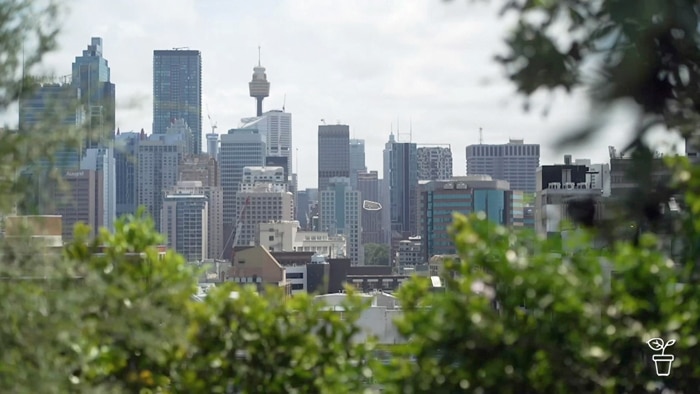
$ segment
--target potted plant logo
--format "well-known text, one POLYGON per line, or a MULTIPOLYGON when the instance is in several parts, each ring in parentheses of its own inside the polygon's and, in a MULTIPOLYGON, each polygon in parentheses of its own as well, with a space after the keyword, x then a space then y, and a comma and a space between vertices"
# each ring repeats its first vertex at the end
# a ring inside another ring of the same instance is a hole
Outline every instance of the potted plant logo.
POLYGON ((668 355, 664 353, 666 348, 675 344, 676 340, 670 340, 666 343, 660 338, 651 338, 647 343, 652 350, 657 351, 661 351, 661 354, 657 354, 652 357, 655 364, 656 372, 657 376, 669 376, 671 371, 671 367, 674 360, 674 355, 668 355))

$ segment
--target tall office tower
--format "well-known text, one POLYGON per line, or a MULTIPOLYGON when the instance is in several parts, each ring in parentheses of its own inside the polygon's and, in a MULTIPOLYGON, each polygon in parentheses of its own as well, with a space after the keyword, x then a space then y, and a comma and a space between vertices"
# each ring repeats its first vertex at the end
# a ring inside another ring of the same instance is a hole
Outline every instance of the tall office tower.
POLYGON ((99 179, 102 183, 101 188, 102 192, 100 200, 95 201, 96 205, 101 206, 101 212, 102 216, 101 220, 102 226, 113 232, 116 216, 116 162, 113 148, 99 147, 101 148, 91 148, 87 149, 81 163, 80 169, 95 171, 101 175, 99 179))
POLYGON ((56 208, 51 213, 62 216, 63 240, 68 241, 73 240, 74 225, 81 222, 91 227, 91 237, 97 236, 100 227, 104 225, 103 220, 103 206, 97 202, 102 200, 103 189, 102 176, 101 172, 89 170, 71 170, 63 172, 63 180, 65 184, 60 187, 53 187, 52 199, 56 202, 56 208))
POLYGON ((148 140, 140 141, 137 156, 137 205, 143 205, 152 217, 156 227, 160 232, 160 218, 163 199, 162 193, 176 184, 179 174, 179 162, 184 154, 185 146, 182 140, 172 141, 165 139, 159 139, 157 135, 153 135, 148 140))
POLYGON ((207 199, 207 209, 208 213, 207 222, 207 252, 203 257, 209 259, 217 259, 222 258, 223 246, 223 192, 220 186, 211 186, 203 185, 203 182, 199 180, 191 180, 187 181, 178 181, 176 185, 165 193, 169 195, 204 195, 207 199))
POLYGON ((445 147, 432 146, 428 147, 419 147, 417 151, 418 167, 418 180, 447 180, 452 178, 453 168, 451 148, 449 146, 445 147))
POLYGON ((153 134, 163 134, 175 119, 182 119, 191 129, 194 136, 193 150, 187 153, 199 154, 202 150, 202 82, 201 53, 197 50, 172 49, 174 50, 155 50, 153 64, 153 134))
MULTIPOLYGON (((59 128, 76 130, 85 125, 85 107, 81 102, 81 90, 65 78, 37 80, 38 84, 33 91, 20 97, 19 106, 19 131, 37 134, 41 133, 46 134, 66 131, 59 128)), ((54 166, 60 169, 75 169, 79 168, 82 152, 76 141, 75 145, 66 143, 56 147, 54 166)), ((48 159, 41 167, 49 166, 48 159)))
POLYGON ((291 173, 292 165, 292 117, 291 113, 278 110, 271 110, 262 114, 257 117, 241 119, 241 124, 240 129, 255 129, 266 135, 267 149, 266 156, 275 157, 281 157, 286 158, 284 165, 279 161, 269 165, 281 165, 286 168, 287 176, 291 173))
POLYGON ((206 133, 207 147, 207 154, 213 158, 217 160, 218 160, 218 153, 219 135, 216 133, 208 133, 207 135, 206 133))
POLYGON ((417 145, 413 143, 403 143, 395 141, 392 134, 389 141, 386 145, 384 153, 385 167, 385 177, 388 181, 389 206, 392 238, 400 237, 404 239, 410 236, 416 235, 416 190, 418 183, 417 145))
POLYGON ((201 182, 203 186, 220 186, 219 167, 217 161, 207 154, 201 154, 199 155, 185 155, 181 160, 179 167, 179 172, 178 181, 197 181, 201 182))
POLYGON ((326 189, 330 178, 339 177, 350 178, 350 160, 349 125, 319 125, 318 130, 318 189, 321 191, 326 189))
POLYGON ((127 132, 121 133, 118 129, 115 138, 115 143, 114 154, 116 170, 116 217, 135 213, 137 208, 137 156, 139 143, 143 134, 136 132, 127 132))
POLYGON ((512 190, 521 190, 533 194, 536 190, 535 173, 539 165, 540 155, 540 144, 524 144, 524 140, 518 140, 510 139, 507 144, 491 145, 481 144, 466 146, 466 155, 467 175, 489 175, 495 179, 507 180, 510 184, 512 190))
POLYGON ((351 186, 355 189, 357 189, 357 180, 359 172, 366 172, 367 168, 365 162, 365 141, 362 139, 350 139, 349 152, 349 166, 351 186))
POLYGON ((241 232, 238 238, 236 246, 243 246, 259 244, 259 233, 258 229, 260 223, 267 223, 271 221, 288 221, 293 220, 293 197, 291 193, 280 190, 269 183, 261 183, 250 189, 238 192, 236 198, 236 206, 239 213, 245 206, 245 211, 238 219, 241 226, 241 232))
POLYGON ((476 212, 484 212, 488 220, 501 225, 511 225, 514 208, 520 210, 520 217, 522 221, 522 200, 513 199, 508 182, 501 180, 495 180, 487 175, 476 176, 456 177, 449 180, 427 181, 421 181, 418 190, 418 233, 421 237, 423 242, 423 259, 426 263, 434 255, 456 254, 456 248, 448 232, 448 228, 452 222, 452 213, 457 212, 464 214, 470 214, 476 212))
POLYGON ((251 82, 249 82, 249 90, 250 96, 256 99, 256 116, 260 117, 263 113, 262 106, 263 99, 269 96, 270 84, 267 80, 267 77, 265 72, 265 68, 261 66, 260 57, 260 47, 259 49, 259 58, 258 65, 254 67, 254 71, 251 82))
POLYGON ((168 247, 173 249, 182 255, 189 262, 200 261, 206 258, 208 251, 208 200, 205 195, 195 194, 167 194, 163 197, 160 228, 166 239, 168 247))
POLYGON ((331 236, 342 235, 347 239, 347 251, 352 263, 358 265, 364 265, 364 250, 361 241, 362 228, 361 223, 362 199, 359 191, 352 189, 349 178, 334 177, 329 179, 325 190, 320 190, 319 204, 320 208, 319 223, 321 231, 328 232, 331 236))
POLYGON ((361 216, 362 232, 362 237, 361 242, 363 245, 369 243, 381 243, 385 242, 382 226, 382 221, 383 207, 380 201, 380 182, 377 171, 371 171, 369 172, 359 172, 357 178, 357 189, 360 193, 363 201, 363 207, 361 216))
MULTIPOLYGON (((35 90, 28 90, 19 98, 19 120, 18 124, 20 133, 45 134, 51 134, 54 139, 60 138, 60 134, 69 130, 74 131, 83 126, 85 118, 84 106, 80 102, 80 89, 73 86, 68 78, 36 79, 35 90)), ((52 212, 55 207, 54 200, 48 191, 47 185, 51 179, 50 170, 53 166, 60 171, 78 169, 80 164, 81 152, 78 141, 61 141, 53 146, 53 163, 47 159, 41 160, 34 165, 23 168, 20 176, 28 185, 27 193, 18 205, 18 212, 22 214, 42 214, 52 212)))
POLYGON ((114 140, 115 126, 115 86, 110 80, 110 69, 107 60, 102 56, 103 44, 102 38, 92 37, 87 49, 82 51, 82 55, 76 57, 72 67, 72 85, 81 90, 81 101, 86 108, 88 135, 84 148, 94 148, 108 140, 114 140))
POLYGON ((265 156, 265 167, 279 167, 283 169, 283 180, 289 183, 291 182, 289 170, 287 166, 288 162, 287 163, 287 158, 278 156, 265 156))
POLYGON ((284 169, 281 167, 253 166, 248 166, 243 169, 243 176, 239 187, 239 191, 245 191, 254 189, 258 184, 268 184, 272 190, 285 192, 289 191, 289 186, 284 174, 284 169))
POLYGON ((266 135, 255 129, 230 129, 228 133, 221 135, 221 140, 219 156, 220 186, 222 186, 224 197, 223 213, 224 217, 224 235, 226 255, 230 255, 230 246, 228 242, 236 226, 236 221, 238 213, 236 205, 236 198, 243 175, 243 169, 247 166, 263 166, 266 153, 266 135))

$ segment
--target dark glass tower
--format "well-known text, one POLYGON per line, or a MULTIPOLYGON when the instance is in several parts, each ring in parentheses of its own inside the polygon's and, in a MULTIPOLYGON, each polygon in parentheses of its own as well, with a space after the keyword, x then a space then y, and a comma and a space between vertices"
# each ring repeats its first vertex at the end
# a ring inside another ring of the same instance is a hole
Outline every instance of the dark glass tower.
POLYGON ((95 148, 101 143, 114 138, 115 126, 115 86, 110 80, 110 69, 107 61, 102 55, 102 38, 92 36, 90 45, 83 51, 81 56, 76 57, 72 67, 72 82, 73 86, 80 89, 80 97, 86 113, 86 126, 89 133, 84 148, 95 148))
POLYGON ((171 50, 155 50, 153 64, 153 134, 165 134, 168 127, 177 119, 184 119, 194 135, 195 142, 191 153, 198 154, 202 151, 202 93, 201 53, 197 50, 175 49, 171 50))

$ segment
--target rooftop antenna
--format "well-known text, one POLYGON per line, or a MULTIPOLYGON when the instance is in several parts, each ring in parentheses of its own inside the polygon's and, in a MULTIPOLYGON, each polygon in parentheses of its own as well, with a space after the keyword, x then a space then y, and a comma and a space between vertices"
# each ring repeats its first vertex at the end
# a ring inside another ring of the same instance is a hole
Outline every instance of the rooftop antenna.
POLYGON ((282 111, 285 112, 286 102, 286 94, 285 92, 283 102, 282 111))
POLYGON ((296 172, 298 175, 299 171, 299 167, 298 169, 299 163, 299 149, 297 146, 296 151, 296 155, 295 162, 296 172))
POLYGON ((479 131, 479 144, 482 145, 483 145, 483 130, 480 126, 479 131))
POLYGON ((262 46, 258 45, 258 56, 259 54, 258 59, 259 60, 258 63, 259 68, 261 65, 261 47, 262 46))
POLYGON ((412 142, 412 120, 413 119, 409 118, 409 142, 412 142))

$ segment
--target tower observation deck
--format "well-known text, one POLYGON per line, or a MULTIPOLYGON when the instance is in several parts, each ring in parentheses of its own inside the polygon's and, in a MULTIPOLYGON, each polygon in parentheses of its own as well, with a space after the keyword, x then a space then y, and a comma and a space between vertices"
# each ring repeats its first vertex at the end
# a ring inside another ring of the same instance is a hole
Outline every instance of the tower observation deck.
POLYGON ((270 84, 267 80, 265 68, 261 66, 260 59, 260 46, 259 49, 259 60, 258 65, 254 67, 254 71, 251 82, 249 82, 249 88, 250 96, 256 98, 257 106, 256 116, 262 116, 262 105, 263 99, 269 96, 270 84))

